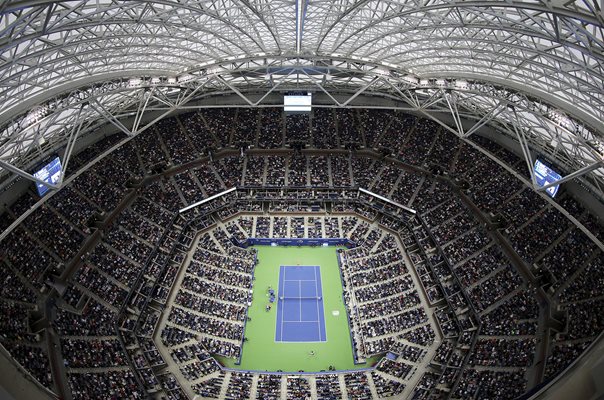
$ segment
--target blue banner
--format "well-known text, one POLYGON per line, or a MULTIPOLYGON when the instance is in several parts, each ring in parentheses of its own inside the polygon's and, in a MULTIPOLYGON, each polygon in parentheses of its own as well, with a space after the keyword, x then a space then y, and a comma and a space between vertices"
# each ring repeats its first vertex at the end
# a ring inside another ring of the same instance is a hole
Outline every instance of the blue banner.
POLYGON ((248 238, 245 242, 241 244, 244 247, 259 245, 286 246, 338 246, 355 247, 354 243, 347 239, 343 238, 248 238))

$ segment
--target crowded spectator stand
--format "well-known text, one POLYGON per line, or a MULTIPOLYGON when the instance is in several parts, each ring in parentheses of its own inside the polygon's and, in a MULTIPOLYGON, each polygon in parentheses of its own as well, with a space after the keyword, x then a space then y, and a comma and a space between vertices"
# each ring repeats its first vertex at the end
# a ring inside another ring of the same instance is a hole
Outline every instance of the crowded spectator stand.
MULTIPOLYGON (((524 187, 522 161, 509 151, 477 135, 463 143, 432 122, 387 111, 319 109, 308 118, 282 118, 281 109, 258 110, 210 110, 168 118, 90 166, 90 162, 122 139, 120 133, 101 139, 73 158, 71 165, 78 173, 68 186, 48 198, 0 241, 3 269, 1 345, 25 376, 46 390, 66 398, 98 398, 107 393, 141 399, 154 392, 175 399, 197 394, 209 398, 276 398, 387 397, 512 398, 561 374, 602 332, 602 248, 581 229, 585 226, 600 241, 604 235, 588 209, 565 191, 555 200, 547 199, 524 187), (244 245, 250 238, 313 239, 345 239, 352 244, 339 255, 356 361, 382 354, 379 364, 364 371, 299 374, 248 372, 224 369, 213 356, 239 358, 241 353, 255 265, 255 252, 244 245), (476 143, 508 161, 515 175, 475 149, 476 143), (301 150, 283 147, 300 135, 311 145, 301 150), (180 214, 179 210, 233 188, 237 189, 180 214), (241 124, 257 121, 256 134, 246 134, 241 124), (227 120, 234 132, 226 139, 218 133, 227 120), (367 147, 360 151, 341 148, 346 141, 367 147), (370 149, 390 146, 389 157, 370 149), (253 150, 238 149, 238 142, 253 143, 253 150), (581 227, 564 216, 559 207, 573 215, 581 227), (543 318, 545 307, 553 311, 550 321, 543 318), (418 211, 411 215, 393 203, 418 211), (445 176, 430 165, 452 171, 445 176)), ((4 231, 39 200, 28 190, 0 216, 4 231)))

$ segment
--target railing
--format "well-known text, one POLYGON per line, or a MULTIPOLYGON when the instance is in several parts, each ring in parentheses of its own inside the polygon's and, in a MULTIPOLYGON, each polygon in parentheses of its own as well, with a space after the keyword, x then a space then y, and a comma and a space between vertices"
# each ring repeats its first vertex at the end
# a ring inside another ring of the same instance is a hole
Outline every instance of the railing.
MULTIPOLYGON (((244 324, 241 337, 241 343, 238 360, 235 363, 235 365, 240 365, 243 353, 243 348, 245 340, 245 329, 247 324, 248 318, 249 308, 249 304, 246 306, 244 324)), ((257 264, 257 252, 254 252, 254 265, 251 272, 252 282, 254 281, 254 276, 257 264)))

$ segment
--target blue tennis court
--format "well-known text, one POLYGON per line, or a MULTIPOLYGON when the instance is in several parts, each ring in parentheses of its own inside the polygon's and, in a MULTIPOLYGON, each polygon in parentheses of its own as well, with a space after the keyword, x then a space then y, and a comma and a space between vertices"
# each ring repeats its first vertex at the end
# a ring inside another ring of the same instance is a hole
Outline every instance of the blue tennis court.
POLYGON ((320 266, 281 266, 279 276, 278 301, 276 331, 276 342, 326 342, 325 322, 320 271, 320 266))

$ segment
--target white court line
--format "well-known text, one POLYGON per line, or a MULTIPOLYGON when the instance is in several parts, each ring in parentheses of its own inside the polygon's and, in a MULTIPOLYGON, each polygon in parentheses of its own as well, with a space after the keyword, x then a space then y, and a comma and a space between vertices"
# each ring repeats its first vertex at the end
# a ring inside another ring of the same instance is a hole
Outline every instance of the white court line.
MULTIPOLYGON (((318 267, 315 266, 313 269, 315 280, 315 293, 318 298, 318 287, 317 283, 316 270, 318 267)), ((318 328, 319 332, 319 337, 320 341, 322 339, 321 332, 321 326, 320 321, 317 321, 318 328)), ((318 299, 316 303, 317 309, 317 316, 319 319, 320 313, 319 305, 319 301, 318 299)))
POLYGON ((284 278, 284 281, 298 282, 299 280, 299 282, 304 281, 308 281, 310 282, 315 280, 307 279, 299 279, 285 280, 284 278))
POLYGON ((295 321, 283 321, 281 322, 294 323, 301 323, 299 322, 306 323, 315 323, 320 322, 320 320, 314 321, 297 321, 293 320, 295 321))
MULTIPOLYGON (((281 310, 282 321, 281 326, 281 342, 283 339, 283 332, 284 322, 283 324, 284 318, 284 304, 281 304, 280 308, 281 310)), ((283 267, 283 278, 285 278, 285 275, 286 269, 287 268, 283 267)), ((282 287, 284 291, 285 289, 285 285, 284 283, 282 287)))
MULTIPOLYGON (((303 322, 302 319, 302 301, 299 301, 300 305, 300 311, 299 318, 299 322, 303 322)), ((301 281, 299 281, 299 293, 301 296, 301 281)))

